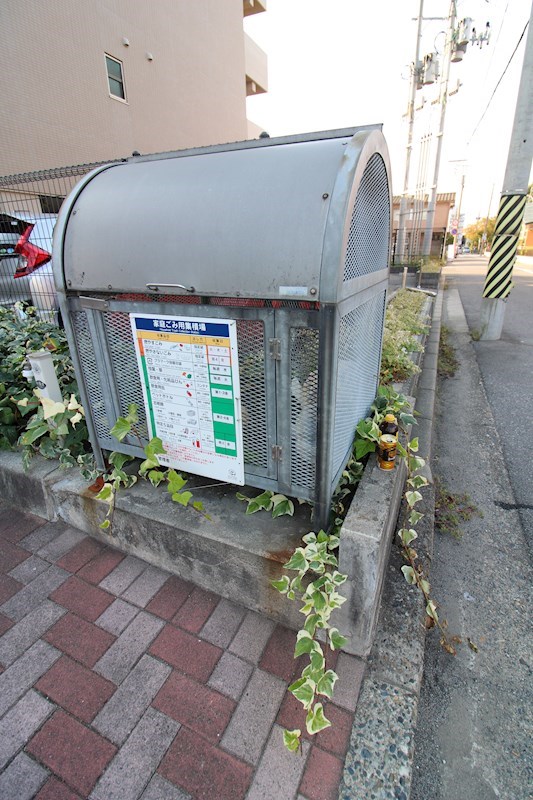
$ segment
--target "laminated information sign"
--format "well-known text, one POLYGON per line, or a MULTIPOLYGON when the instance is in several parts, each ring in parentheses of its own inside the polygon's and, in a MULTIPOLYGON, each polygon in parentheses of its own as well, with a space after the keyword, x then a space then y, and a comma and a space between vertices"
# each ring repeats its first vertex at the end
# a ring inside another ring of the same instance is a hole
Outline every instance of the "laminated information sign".
POLYGON ((150 437, 158 436, 162 441, 166 454, 157 457, 162 465, 174 467, 184 471, 240 485, 244 485, 244 468, 236 324, 235 320, 183 317, 131 313, 130 317, 142 386, 150 437))

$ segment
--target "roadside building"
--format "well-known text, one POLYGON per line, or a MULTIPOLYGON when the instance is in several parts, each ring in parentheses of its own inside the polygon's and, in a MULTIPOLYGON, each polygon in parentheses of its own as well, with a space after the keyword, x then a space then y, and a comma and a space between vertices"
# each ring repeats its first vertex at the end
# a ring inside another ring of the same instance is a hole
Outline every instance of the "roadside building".
MULTIPOLYGON (((422 197, 414 196, 408 197, 408 213, 406 231, 405 251, 402 261, 412 261, 418 259, 423 250, 426 222, 429 199, 428 194, 422 197)), ((441 257, 444 251, 446 236, 450 219, 450 213, 455 204, 455 193, 442 193, 437 195, 430 255, 436 257, 441 257)), ((396 252, 396 247, 400 222, 399 218, 401 197, 396 195, 393 199, 392 253, 391 259, 394 263, 400 261, 400 254, 396 252)))

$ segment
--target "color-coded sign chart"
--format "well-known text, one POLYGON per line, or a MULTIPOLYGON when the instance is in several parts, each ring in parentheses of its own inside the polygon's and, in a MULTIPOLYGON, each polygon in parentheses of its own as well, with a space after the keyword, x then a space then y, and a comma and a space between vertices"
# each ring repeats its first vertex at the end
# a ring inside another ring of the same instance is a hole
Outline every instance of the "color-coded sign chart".
POLYGON ((232 320, 180 317, 161 315, 155 316, 131 313, 130 317, 144 397, 150 435, 161 438, 166 454, 159 457, 161 464, 204 476, 243 485, 244 475, 236 322, 232 320))

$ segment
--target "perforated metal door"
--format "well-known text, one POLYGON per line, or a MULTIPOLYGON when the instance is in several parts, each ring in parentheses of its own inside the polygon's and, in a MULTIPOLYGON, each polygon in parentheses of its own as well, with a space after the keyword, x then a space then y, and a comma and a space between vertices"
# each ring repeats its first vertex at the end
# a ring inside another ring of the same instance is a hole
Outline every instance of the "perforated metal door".
MULTIPOLYGON (((78 307, 70 314, 87 396, 86 404, 92 416, 99 447, 108 450, 121 448, 117 441, 108 433, 118 416, 126 415, 130 402, 138 406, 139 421, 136 427, 143 441, 149 438, 143 396, 132 335, 129 314, 133 309, 137 313, 164 313, 179 316, 207 316, 237 318, 237 336, 243 424, 243 442, 245 475, 253 485, 254 477, 275 481, 277 477, 277 461, 273 458, 272 445, 276 440, 276 384, 275 365, 268 355, 269 341, 274 335, 274 311, 270 309, 225 309, 202 306, 171 307, 167 304, 143 303, 126 303, 114 300, 107 303, 107 310, 78 307)), ((126 437, 125 444, 139 456, 143 453, 136 437, 126 437)))
POLYGON ((336 375, 336 402, 331 475, 336 476, 339 470, 343 467, 352 445, 357 423, 366 416, 376 393, 379 376, 383 323, 385 304, 385 291, 369 299, 341 317, 339 328, 338 357, 336 375))

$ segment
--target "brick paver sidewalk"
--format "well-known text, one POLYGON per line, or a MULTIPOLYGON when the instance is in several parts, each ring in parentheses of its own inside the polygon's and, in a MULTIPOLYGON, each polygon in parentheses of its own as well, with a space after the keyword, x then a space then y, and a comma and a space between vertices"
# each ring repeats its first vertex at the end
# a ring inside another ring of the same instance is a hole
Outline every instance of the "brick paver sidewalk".
POLYGON ((345 654, 329 654, 339 676, 334 703, 325 706, 333 727, 304 742, 303 755, 291 755, 283 746, 282 727, 305 729, 303 709, 286 690, 301 665, 293 660, 295 634, 259 615, 101 543, 72 528, 0 506, 0 800, 73 800, 85 797, 94 800, 241 800, 336 800, 364 667, 363 662, 345 654))

